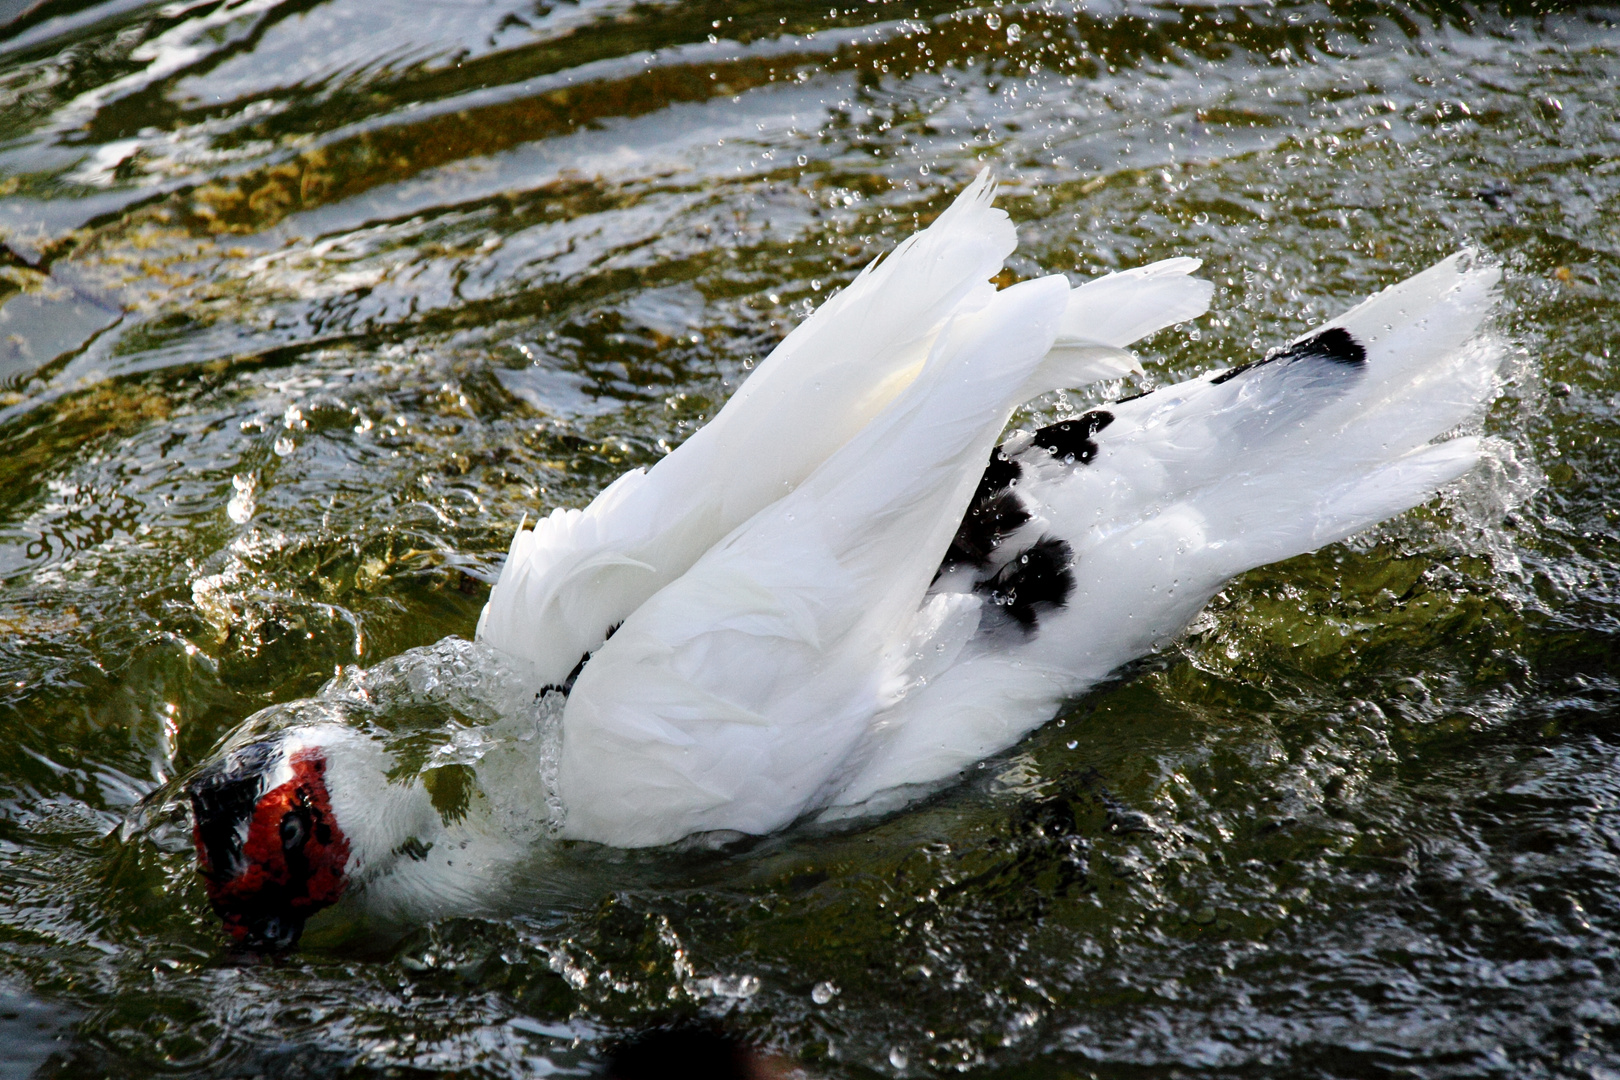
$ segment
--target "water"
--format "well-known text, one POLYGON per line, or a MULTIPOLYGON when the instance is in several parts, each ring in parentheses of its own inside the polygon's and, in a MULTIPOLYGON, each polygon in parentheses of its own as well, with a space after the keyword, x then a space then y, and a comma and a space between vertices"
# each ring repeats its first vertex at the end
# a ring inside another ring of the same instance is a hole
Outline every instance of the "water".
POLYGON ((680 1011, 716 1015, 820 1076, 1611 1076, 1620 1068, 1619 377, 1611 358, 1620 294, 1620 22, 1603 6, 1358 3, 742 3, 57 0, 0 13, 0 529, 0 1030, 7 1076, 522 1076, 589 1073, 613 1038, 680 1011), (1211 316, 1146 343, 1150 384, 1243 359, 1468 243, 1496 252, 1508 271, 1499 328, 1519 353, 1487 418, 1498 462, 1456 493, 1352 543, 1247 575, 1224 592, 1181 644, 1144 661, 948 792, 875 824, 701 850, 585 858, 586 888, 504 918, 448 920, 389 943, 317 939, 288 959, 249 964, 225 951, 192 870, 183 826, 131 812, 257 709, 311 695, 338 671, 470 632, 520 516, 583 502, 625 468, 654 461, 705 420, 802 313, 945 204, 985 161, 996 166, 1023 242, 1011 276, 1058 270, 1085 276, 1173 254, 1197 253, 1219 286, 1211 316))

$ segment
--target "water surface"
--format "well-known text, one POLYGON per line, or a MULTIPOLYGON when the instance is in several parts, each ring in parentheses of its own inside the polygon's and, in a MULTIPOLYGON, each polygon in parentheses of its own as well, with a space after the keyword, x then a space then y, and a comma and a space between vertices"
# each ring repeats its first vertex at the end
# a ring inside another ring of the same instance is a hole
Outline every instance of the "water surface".
POLYGON ((1620 380, 1610 355, 1620 317, 1620 18, 1607 6, 1270 0, 1013 4, 334 0, 0 4, 0 352, 0 1035, 2 1076, 581 1076, 614 1037, 683 1010, 717 1016, 824 1077, 1607 1077, 1620 1070, 1620 380), (391 946, 315 941, 288 960, 246 965, 226 952, 193 874, 183 827, 130 828, 131 813, 253 711, 313 693, 336 673, 471 630, 521 515, 582 504, 625 468, 652 463, 703 422, 803 314, 939 209, 988 162, 1022 236, 1010 278, 1061 270, 1078 279, 1174 254, 1198 254, 1218 287, 1210 316, 1144 343, 1147 378, 1042 402, 1044 416, 1249 357, 1464 245, 1495 252, 1507 271, 1498 329, 1514 346, 1502 395, 1482 421, 1495 461, 1448 496, 1350 543, 1248 574, 1222 593, 1183 641, 1073 704, 1060 719, 932 801, 861 829, 799 832, 721 851, 601 857, 591 899, 430 926, 391 946))

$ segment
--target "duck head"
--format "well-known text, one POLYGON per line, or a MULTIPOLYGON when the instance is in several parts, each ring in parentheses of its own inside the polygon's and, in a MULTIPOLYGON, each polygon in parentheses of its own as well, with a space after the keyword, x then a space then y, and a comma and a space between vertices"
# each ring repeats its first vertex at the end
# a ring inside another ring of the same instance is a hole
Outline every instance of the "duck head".
POLYGON ((193 839, 211 905, 223 921, 226 932, 239 943, 253 949, 280 950, 295 945, 309 916, 339 900, 348 884, 351 844, 334 811, 329 785, 328 746, 292 732, 279 732, 224 752, 202 768, 186 786, 193 814, 193 839))

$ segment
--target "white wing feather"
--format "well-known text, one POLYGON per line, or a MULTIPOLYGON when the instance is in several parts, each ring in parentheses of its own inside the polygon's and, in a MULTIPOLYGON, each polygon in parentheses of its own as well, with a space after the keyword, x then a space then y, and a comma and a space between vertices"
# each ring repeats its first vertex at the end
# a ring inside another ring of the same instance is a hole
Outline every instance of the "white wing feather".
POLYGON ((754 517, 635 611, 586 666, 567 701, 558 782, 567 813, 563 835, 625 846, 656 844, 705 830, 769 831, 794 819, 836 775, 849 749, 861 741, 874 712, 897 697, 903 658, 897 655, 977 482, 977 474, 1025 382, 1051 345, 1069 293, 1061 277, 1014 285, 956 320, 940 336, 921 375, 862 432, 836 452, 798 488, 754 517))
POLYGON ((599 646, 609 629, 755 511, 784 495, 861 428, 914 378, 940 328, 952 315, 979 307, 996 293, 990 279, 1017 243, 1007 214, 990 206, 995 187, 986 169, 932 225, 871 266, 785 338, 709 424, 647 472, 635 471, 620 478, 584 510, 560 510, 514 537, 503 572, 480 619, 477 637, 530 664, 536 684, 560 683, 584 653, 599 646))
POLYGON ((1053 390, 1076 387, 1141 370, 1137 359, 1124 348, 1147 335, 1174 324, 1195 318, 1206 311, 1214 289, 1211 282, 1189 276, 1201 266, 1201 261, 1183 256, 1104 276, 1077 287, 1071 293, 1055 343, 1023 392, 1026 401, 1053 390))
MULTIPOLYGON (((535 685, 560 684, 584 654, 598 647, 610 628, 752 514, 791 491, 816 467, 860 430, 915 378, 942 328, 951 319, 980 309, 997 294, 990 280, 1017 242, 1007 214, 989 205, 996 189, 986 169, 933 224, 872 265, 784 339, 712 421, 647 472, 635 471, 619 479, 584 510, 560 510, 515 535, 503 570, 480 619, 476 636, 529 665, 535 685)), ((1073 290, 1060 344, 1020 398, 1124 373, 1136 362, 1120 349, 1143 334, 1203 312, 1212 286, 1188 276, 1198 262, 1181 258, 1102 278, 1073 290)))

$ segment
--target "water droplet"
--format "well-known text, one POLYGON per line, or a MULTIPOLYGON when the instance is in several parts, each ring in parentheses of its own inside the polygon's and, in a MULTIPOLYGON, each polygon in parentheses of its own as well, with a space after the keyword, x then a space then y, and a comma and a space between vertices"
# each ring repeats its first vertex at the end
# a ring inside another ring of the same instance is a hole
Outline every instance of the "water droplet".
POLYGON ((999 29, 1002 21, 1000 15, 995 12, 991 12, 986 15, 986 24, 989 29, 993 31, 999 29))
POLYGON ((839 992, 837 986, 828 980, 816 984, 811 991, 812 1001, 819 1005, 824 1005, 831 1001, 839 992))
POLYGON ((808 165, 808 156, 801 154, 797 156, 797 164, 801 167, 808 165))
POLYGON ((256 507, 254 492, 257 478, 253 473, 235 475, 232 481, 235 492, 227 504, 227 515, 235 524, 245 524, 252 516, 256 507))
POLYGON ((1014 23, 1008 26, 1006 33, 1006 37, 1009 44, 1016 44, 1021 40, 1022 32, 1021 25, 1014 23))
POLYGON ((290 455, 295 451, 296 445, 291 437, 283 434, 276 439, 273 448, 276 455, 281 457, 285 457, 290 455))
POLYGON ((896 1047, 891 1049, 889 1056, 889 1061, 893 1067, 900 1070, 904 1070, 909 1065, 909 1056, 903 1049, 896 1047))

